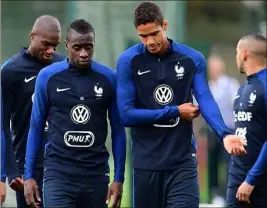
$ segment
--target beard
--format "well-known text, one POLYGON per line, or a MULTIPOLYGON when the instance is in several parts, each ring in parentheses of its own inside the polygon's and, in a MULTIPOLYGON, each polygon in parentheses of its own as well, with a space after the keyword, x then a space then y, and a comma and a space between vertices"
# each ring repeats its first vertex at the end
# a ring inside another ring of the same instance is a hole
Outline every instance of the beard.
POLYGON ((239 67, 239 71, 241 74, 245 74, 244 63, 240 63, 239 67))

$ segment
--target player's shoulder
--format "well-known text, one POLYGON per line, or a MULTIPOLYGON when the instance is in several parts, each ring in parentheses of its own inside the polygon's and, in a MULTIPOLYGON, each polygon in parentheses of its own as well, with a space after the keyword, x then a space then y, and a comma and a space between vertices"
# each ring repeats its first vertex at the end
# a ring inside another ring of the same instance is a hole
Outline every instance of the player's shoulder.
POLYGON ((52 59, 52 63, 54 63, 62 61, 67 58, 63 55, 57 52, 55 52, 52 59))
POLYGON ((52 63, 54 64, 49 65, 44 68, 39 72, 38 77, 39 81, 40 79, 44 80, 43 79, 47 80, 52 77, 52 76, 65 70, 68 69, 69 64, 68 63, 67 59, 64 59, 63 61, 52 63))
POLYGON ((266 68, 262 70, 257 73, 256 74, 257 78, 262 82, 265 84, 266 84, 267 80, 267 68, 266 68))
POLYGON ((15 70, 18 66, 21 60, 21 55, 22 54, 18 53, 14 55, 5 61, 1 66, 1 70, 4 71, 8 71, 6 70, 10 71, 15 70))
POLYGON ((123 52, 120 55, 118 59, 118 62, 128 62, 132 60, 135 56, 140 54, 144 52, 144 47, 142 43, 138 43, 140 44, 137 44, 127 49, 123 52))
POLYGON ((21 64, 20 64, 22 60, 21 55, 22 54, 18 53, 11 57, 7 60, 1 65, 1 79, 3 79, 11 81, 11 80, 14 81, 14 78, 17 77, 17 72, 21 70, 21 64))
POLYGON ((267 68, 266 68, 262 70, 257 73, 256 74, 257 77, 260 82, 263 86, 264 92, 265 92, 265 96, 267 96, 267 68))
POLYGON ((204 55, 199 51, 187 45, 173 41, 172 46, 174 51, 187 57, 188 57, 193 60, 196 65, 201 64, 205 64, 206 62, 204 55))
POLYGON ((102 74, 106 77, 113 83, 115 81, 116 77, 116 71, 110 67, 108 67, 108 66, 98 62, 94 60, 92 60, 91 66, 93 71, 97 72, 98 73, 102 74))

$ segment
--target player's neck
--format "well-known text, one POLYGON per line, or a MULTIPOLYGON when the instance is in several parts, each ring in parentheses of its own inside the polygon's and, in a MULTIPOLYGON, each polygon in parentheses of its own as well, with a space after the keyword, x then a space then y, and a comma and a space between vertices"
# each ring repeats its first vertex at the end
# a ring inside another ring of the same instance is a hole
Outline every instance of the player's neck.
POLYGON ((30 55, 33 56, 37 55, 36 54, 32 48, 31 45, 30 45, 27 50, 26 52, 30 55))
POLYGON ((160 56, 164 55, 168 50, 170 46, 168 39, 167 38, 160 52, 159 53, 160 56))
POLYGON ((246 71, 246 75, 249 76, 253 74, 255 74, 264 69, 265 67, 266 69, 266 62, 261 64, 252 63, 248 66, 246 71))

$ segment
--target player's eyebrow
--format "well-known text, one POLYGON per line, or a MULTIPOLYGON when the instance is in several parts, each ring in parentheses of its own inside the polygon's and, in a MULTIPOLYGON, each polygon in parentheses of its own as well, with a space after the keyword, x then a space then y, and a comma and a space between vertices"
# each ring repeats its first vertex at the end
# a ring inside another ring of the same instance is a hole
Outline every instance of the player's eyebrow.
POLYGON ((152 36, 156 35, 161 31, 159 30, 153 32, 152 33, 144 34, 139 33, 139 36, 144 37, 152 36))

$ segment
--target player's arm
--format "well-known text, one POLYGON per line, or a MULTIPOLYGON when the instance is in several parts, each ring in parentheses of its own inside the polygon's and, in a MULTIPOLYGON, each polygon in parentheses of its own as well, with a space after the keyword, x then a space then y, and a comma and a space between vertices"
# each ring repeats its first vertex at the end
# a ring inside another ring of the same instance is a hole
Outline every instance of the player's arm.
POLYGON ((108 111, 109 114, 108 114, 110 122, 111 128, 112 148, 115 165, 114 181, 123 183, 124 181, 125 162, 126 154, 126 135, 124 127, 119 115, 117 102, 116 89, 116 79, 113 79, 113 94, 111 104, 108 111))
POLYGON ((202 115, 206 121, 217 135, 218 135, 221 140, 226 136, 230 134, 232 134, 230 130, 225 124, 221 115, 219 108, 212 95, 209 88, 207 80, 206 62, 204 57, 200 54, 199 55, 195 62, 197 68, 193 78, 193 92, 196 99, 199 105, 199 108, 202 115))
POLYGON ((9 184, 15 179, 21 177, 18 167, 16 162, 14 149, 13 147, 11 134, 10 127, 10 122, 12 110, 13 103, 12 100, 12 74, 10 74, 11 69, 8 68, 4 66, 2 67, 1 68, 1 95, 1 106, 2 110, 1 121, 1 136, 5 143, 5 160, 6 174, 8 178, 9 184))
POLYGON ((117 89, 117 99, 119 111, 121 118, 126 125, 133 125, 152 124, 156 121, 163 119, 171 119, 179 117, 179 111, 177 106, 165 106, 165 108, 152 110, 146 109, 137 109, 135 106, 136 94, 136 90, 135 85, 132 78, 132 71, 130 66, 130 62, 129 58, 125 56, 121 56, 117 63, 117 76, 118 80, 117 89))
POLYGON ((35 87, 33 102, 31 117, 30 123, 30 127, 27 139, 26 151, 25 162, 24 169, 25 167, 24 178, 25 180, 34 178, 34 169, 39 150, 40 150, 41 146, 43 142, 43 136, 47 117, 48 107, 48 102, 46 74, 41 71, 37 77, 35 87))
POLYGON ((251 170, 248 173, 246 178, 246 182, 252 186, 255 186, 260 183, 260 177, 263 173, 267 171, 267 142, 265 142, 257 159, 251 170))
MULTIPOLYGON (((6 181, 6 161, 5 157, 6 152, 5 151, 6 145, 3 128, 3 122, 1 122, 1 182, 5 183, 6 181)), ((2 91, 1 93, 1 117, 3 114, 3 110, 2 99, 3 101, 2 96, 2 91)))
POLYGON ((109 203, 112 195, 113 197, 113 205, 119 206, 121 202, 122 192, 122 185, 124 181, 125 164, 126 156, 126 135, 123 123, 122 122, 119 115, 117 101, 116 91, 117 85, 116 75, 114 74, 112 81, 113 88, 112 89, 113 93, 112 94, 112 98, 108 111, 109 120, 110 120, 111 129, 112 149, 114 161, 114 180, 109 189, 107 197, 107 203, 109 203))
MULTIPOLYGON (((255 163, 252 168, 248 173, 246 178, 246 182, 252 186, 253 186, 257 185, 260 181, 260 177, 263 173, 267 171, 267 141, 266 141, 263 146, 259 155, 255 163)), ((267 119, 267 88, 266 79, 266 73, 262 73, 260 77, 259 75, 259 79, 262 83, 264 87, 265 92, 264 93, 265 109, 266 121, 267 119)))

